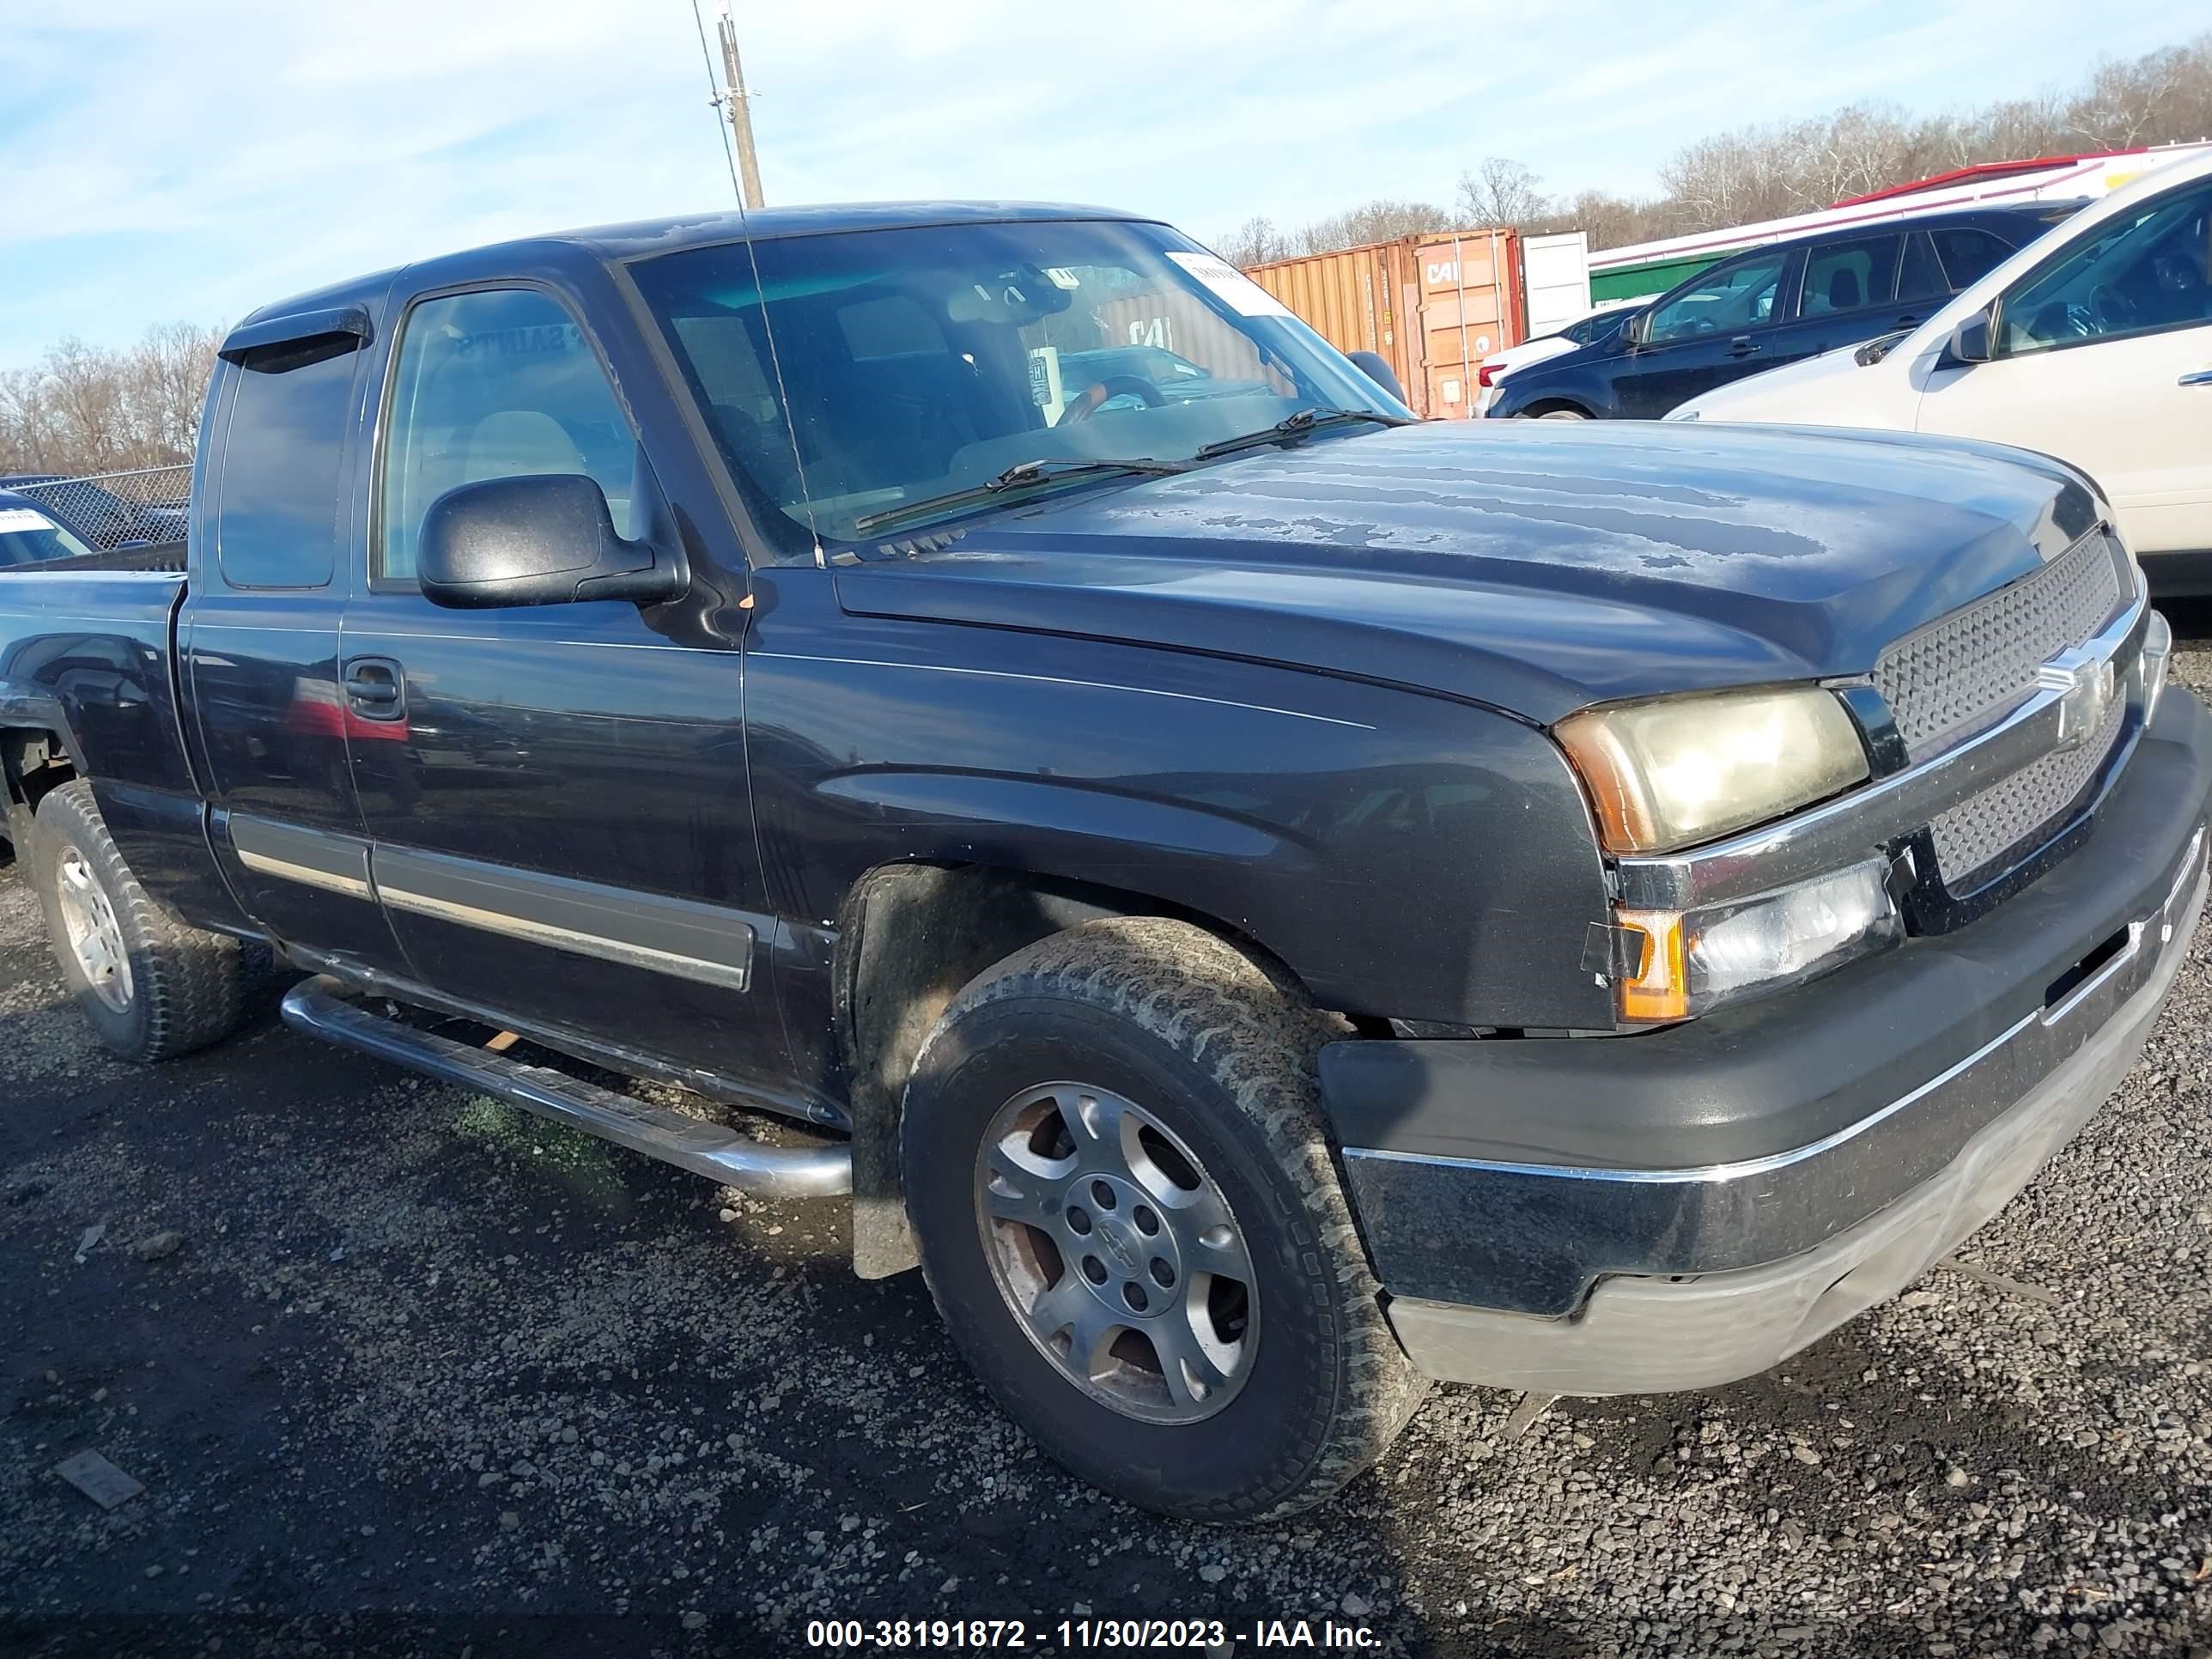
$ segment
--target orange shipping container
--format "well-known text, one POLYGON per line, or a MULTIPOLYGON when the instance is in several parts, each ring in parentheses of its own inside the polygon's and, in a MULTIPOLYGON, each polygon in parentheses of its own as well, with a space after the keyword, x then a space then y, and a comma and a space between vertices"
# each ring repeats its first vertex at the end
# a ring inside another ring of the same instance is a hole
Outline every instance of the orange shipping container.
POLYGON ((1480 359, 1524 337, 1525 320, 1519 235, 1511 229, 1480 229, 1419 236, 1260 264, 1247 273, 1341 351, 1374 350, 1391 364, 1415 412, 1431 417, 1466 418, 1471 411, 1480 359))

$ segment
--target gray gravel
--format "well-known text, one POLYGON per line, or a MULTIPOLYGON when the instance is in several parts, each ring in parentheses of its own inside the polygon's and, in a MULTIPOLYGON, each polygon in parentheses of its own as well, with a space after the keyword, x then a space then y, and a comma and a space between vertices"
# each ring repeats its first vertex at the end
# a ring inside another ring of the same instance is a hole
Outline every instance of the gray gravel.
MULTIPOLYGON (((1946 1269, 1767 1377, 1705 1395, 1549 1406, 1481 1390, 1438 1389, 1382 1467, 1327 1508, 1276 1528, 1232 1533, 1157 1521, 1090 1492, 1039 1457, 958 1366, 915 1276, 866 1285, 850 1278, 836 1206, 756 1203, 476 1099, 296 1039, 267 1017, 223 1049, 150 1073, 106 1061, 64 1004, 19 871, 0 871, 0 1652, 769 1652, 800 1649, 811 1617, 1024 1617, 1034 1633, 1081 1615, 1336 1619, 1398 1652, 1540 1655, 2212 1653, 2212 1183, 2209 948, 2201 942, 2142 1066, 2094 1127, 1946 1269), (147 1486, 109 1513, 53 1475, 55 1463, 89 1447, 147 1486)), ((2184 612, 2183 677, 2212 686, 2208 618, 2184 612)))

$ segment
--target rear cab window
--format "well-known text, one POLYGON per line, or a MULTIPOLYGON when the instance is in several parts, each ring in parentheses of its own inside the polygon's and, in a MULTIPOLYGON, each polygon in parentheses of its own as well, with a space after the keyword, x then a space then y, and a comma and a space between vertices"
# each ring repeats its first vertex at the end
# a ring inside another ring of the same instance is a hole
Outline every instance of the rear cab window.
POLYGON ((330 586, 336 565, 337 528, 359 337, 333 333, 246 352, 235 364, 213 528, 217 567, 225 585, 239 589, 317 589, 330 586))

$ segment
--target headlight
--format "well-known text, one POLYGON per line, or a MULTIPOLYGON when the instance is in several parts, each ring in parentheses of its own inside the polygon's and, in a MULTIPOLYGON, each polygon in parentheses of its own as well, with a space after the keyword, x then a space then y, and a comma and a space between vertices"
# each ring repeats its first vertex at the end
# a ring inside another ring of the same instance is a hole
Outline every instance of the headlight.
POLYGON ((1616 854, 1668 851, 1761 823, 1837 793, 1869 776, 1867 758, 1855 724, 1835 696, 1815 686, 1677 697, 1582 711, 1553 728, 1590 793, 1606 850, 1616 854))
POLYGON ((1887 860, 1875 859, 1840 872, 1750 899, 1688 912, 1618 911, 1620 935, 1629 959, 1613 979, 1618 1013, 1625 1022, 1650 1022, 1688 1018, 1744 992, 1772 990, 1817 976, 1902 937, 1903 926, 1889 890, 1887 860))
POLYGON ((1699 412, 1694 409, 1682 408, 1673 410, 1662 418, 1666 421, 1680 422, 1697 422, 1699 418, 1699 412))

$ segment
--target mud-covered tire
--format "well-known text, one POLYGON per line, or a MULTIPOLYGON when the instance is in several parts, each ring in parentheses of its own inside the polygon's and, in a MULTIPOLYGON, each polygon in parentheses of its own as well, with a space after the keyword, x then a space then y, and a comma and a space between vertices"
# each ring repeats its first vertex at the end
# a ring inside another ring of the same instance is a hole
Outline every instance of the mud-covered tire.
POLYGON ((1377 1460, 1427 1390, 1390 1332, 1350 1213, 1319 1103, 1314 1056, 1330 1030, 1309 1004, 1224 941, 1185 923, 1138 918, 1099 920, 1055 935, 1004 959, 961 991, 927 1041, 906 1092, 901 1136, 905 1192, 927 1283, 957 1346, 1000 1405, 1054 1458, 1088 1482, 1141 1507, 1191 1519, 1249 1523, 1283 1516, 1323 1500, 1377 1460), (1070 1079, 1133 1102, 1194 1158, 1233 1212, 1255 1290, 1251 1352, 1233 1393, 1200 1420, 1145 1421, 1086 1391, 1035 1335, 995 1267, 981 1155, 1010 1102, 1070 1079))
POLYGON ((42 797, 35 814, 27 864, 40 900, 52 948, 67 987, 104 1046, 125 1059, 150 1063, 173 1059, 212 1044, 235 1031, 244 1014, 246 966, 240 940, 185 926, 161 908, 131 874, 104 824, 89 785, 80 780, 57 787, 42 797), (118 936, 130 981, 119 1005, 96 991, 71 938, 62 890, 64 868, 92 883, 118 936))

